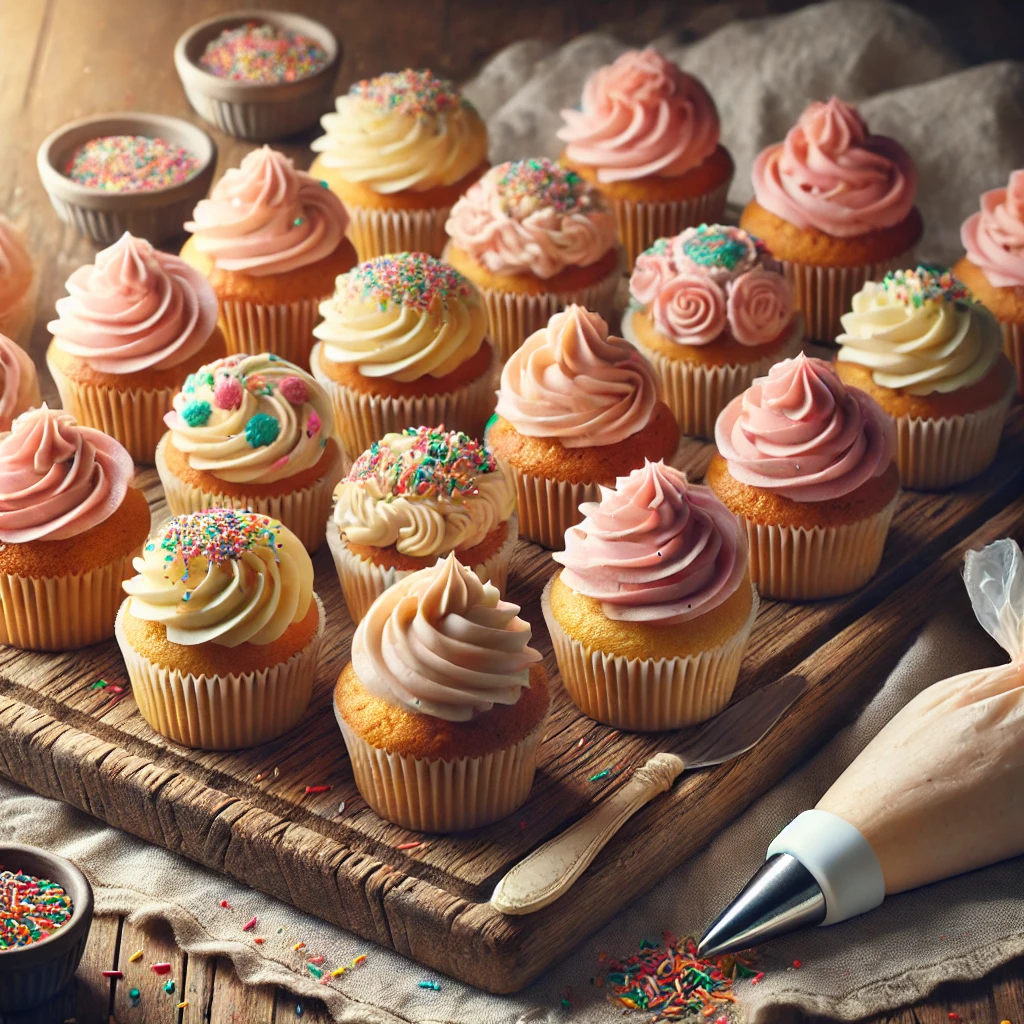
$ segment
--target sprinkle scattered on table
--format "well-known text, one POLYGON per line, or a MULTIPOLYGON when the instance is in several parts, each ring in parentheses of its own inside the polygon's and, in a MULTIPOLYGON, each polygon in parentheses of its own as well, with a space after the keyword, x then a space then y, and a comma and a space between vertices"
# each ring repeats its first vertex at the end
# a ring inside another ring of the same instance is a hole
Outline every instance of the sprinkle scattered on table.
POLYGON ((395 848, 400 851, 405 851, 417 848, 423 845, 423 843, 419 841, 413 841, 400 844, 395 848))
POLYGON ((151 970, 158 975, 165 975, 170 973, 172 965, 168 962, 161 962, 151 965, 151 970))
POLYGON ((199 60, 200 67, 217 77, 257 84, 272 84, 295 81, 316 73, 328 62, 327 51, 314 39, 265 23, 252 20, 233 28, 227 29, 209 42, 199 60))
POLYGON ((67 923, 73 913, 73 904, 70 896, 58 883, 26 874, 6 870, 0 872, 0 951, 28 945, 42 940, 67 923))
POLYGON ((171 994, 175 991, 175 983, 173 979, 170 979, 164 984, 163 989, 166 993, 171 994))
MULTIPOLYGON (((137 135, 112 135, 92 139, 77 147, 66 162, 63 171, 65 176, 86 187, 111 192, 148 191, 180 184, 192 178, 200 168, 200 160, 186 149, 162 138, 137 135)), ((106 680, 98 680, 105 688, 106 680)))
POLYGON ((327 792, 332 789, 332 785, 315 785, 311 786, 307 785, 304 791, 305 794, 317 794, 327 792))
POLYGON ((430 990, 437 992, 441 990, 441 984, 435 980, 422 980, 417 983, 419 988, 430 990))
POLYGON ((255 915, 242 926, 242 931, 248 931, 255 927, 258 919, 256 915, 255 915))
POLYGON ((145 952, 141 949, 133 953, 129 958, 129 962, 132 963, 136 962, 142 958, 145 952))
POLYGON ((123 978, 123 972, 119 970, 106 970, 101 972, 102 976, 106 978, 117 979, 123 978))

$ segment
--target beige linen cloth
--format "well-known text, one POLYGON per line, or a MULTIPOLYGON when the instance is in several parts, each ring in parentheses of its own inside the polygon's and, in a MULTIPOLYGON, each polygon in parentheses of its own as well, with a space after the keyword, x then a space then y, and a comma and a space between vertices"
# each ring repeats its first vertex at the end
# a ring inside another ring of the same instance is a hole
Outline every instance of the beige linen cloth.
MULTIPOLYGON (((362 1024, 533 1024, 620 1022, 623 1011, 590 985, 599 951, 628 957, 642 938, 699 933, 759 865, 769 841, 792 816, 813 805, 860 749, 906 701, 939 678, 1006 659, 974 620, 963 594, 928 625, 859 719, 720 834, 716 840, 525 991, 512 997, 493 997, 441 976, 77 812, 0 780, 0 838, 39 844, 75 859, 93 879, 99 913, 132 913, 136 921, 167 920, 189 954, 228 956, 245 982, 282 985, 301 999, 322 997, 337 1021, 362 1024), (363 966, 322 987, 309 977, 292 945, 301 940, 329 966, 347 964, 361 952, 369 955, 363 966), (239 929, 255 913, 267 942, 256 948, 239 929), (567 986, 575 1004, 568 1012, 559 1005, 567 986), (440 992, 418 987, 426 978, 440 981, 440 992)), ((950 259, 958 255, 957 228, 984 189, 1004 184, 1011 168, 1024 166, 1024 65, 1004 63, 965 70, 943 46, 930 23, 900 7, 878 2, 832 2, 783 17, 733 24, 684 49, 668 42, 660 48, 706 80, 723 114, 723 140, 738 161, 733 201, 749 199, 749 166, 757 149, 782 135, 808 100, 836 93, 861 104, 873 128, 899 135, 920 166, 927 256, 950 259)), ((1024 951, 1024 861, 1016 860, 888 900, 879 910, 843 925, 806 932, 766 945, 760 955, 766 978, 756 987, 741 981, 736 1016, 761 1022, 790 1005, 849 1020, 915 1001, 943 980, 976 978, 1024 951)), ((495 159, 557 152, 557 109, 576 100, 585 74, 624 47, 607 36, 592 34, 557 50, 536 42, 519 43, 495 57, 468 89, 491 123, 495 159)))

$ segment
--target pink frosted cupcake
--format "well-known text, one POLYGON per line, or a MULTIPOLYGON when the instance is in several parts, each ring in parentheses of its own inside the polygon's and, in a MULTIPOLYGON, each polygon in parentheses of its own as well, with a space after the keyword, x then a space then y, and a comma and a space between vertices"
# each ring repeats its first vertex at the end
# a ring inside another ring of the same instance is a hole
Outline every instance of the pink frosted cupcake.
POLYGON ((615 62, 594 72, 585 83, 580 109, 561 111, 565 124, 558 134, 566 144, 563 161, 601 191, 615 210, 619 234, 631 268, 637 256, 658 238, 679 233, 684 227, 721 219, 734 170, 731 156, 719 142, 719 120, 715 104, 701 83, 651 48, 624 52, 615 62))
POLYGON ((41 404, 41 395, 35 366, 25 350, 16 345, 12 340, 0 333, 0 432, 10 430, 13 421, 17 416, 31 408, 41 404))
POLYGON ((0 215, 0 333, 10 338, 23 347, 27 347, 32 330, 39 282, 24 234, 4 217, 0 215))

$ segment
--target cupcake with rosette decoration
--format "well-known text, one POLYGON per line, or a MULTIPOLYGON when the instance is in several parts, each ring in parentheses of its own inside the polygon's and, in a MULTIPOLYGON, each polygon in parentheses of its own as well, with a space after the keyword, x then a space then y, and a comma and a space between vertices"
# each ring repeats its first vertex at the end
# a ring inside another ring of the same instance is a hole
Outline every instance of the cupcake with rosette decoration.
POLYGON ((229 169, 214 186, 209 197, 200 201, 185 228, 191 235, 180 255, 209 279, 219 303, 219 322, 230 353, 271 352, 307 368, 320 303, 331 294, 336 277, 352 268, 357 261, 355 250, 345 235, 349 220, 346 209, 319 179, 296 169, 291 159, 265 145, 248 153, 238 168, 229 169))
POLYGON ((734 516, 707 487, 690 484, 683 473, 661 462, 650 463, 617 480, 614 488, 601 488, 601 500, 583 505, 584 521, 566 531, 563 551, 552 556, 564 567, 546 585, 541 604, 551 636, 562 681, 575 704, 588 716, 616 728, 648 731, 674 729, 698 723, 718 713, 730 700, 759 603, 748 572, 746 536, 734 516))
POLYGON ((325 619, 323 607, 313 588, 314 567, 298 537, 276 520, 250 511, 214 509, 172 518, 157 530, 134 563, 136 574, 122 584, 128 595, 117 613, 116 636, 139 709, 153 730, 186 747, 223 750, 255 746, 284 734, 298 722, 310 702, 325 619))
POLYGON ((891 417, 867 394, 842 382, 831 363, 801 355, 778 364, 726 407, 716 423, 715 438, 718 450, 709 467, 706 481, 718 497, 744 524, 749 544, 751 577, 763 597, 797 601, 838 596, 857 590, 876 573, 899 494, 895 431, 891 417))
POLYGON ((501 600, 498 590, 459 563, 454 553, 398 581, 375 601, 359 625, 352 640, 351 661, 342 672, 335 689, 334 706, 361 796, 379 816, 407 828, 431 832, 456 832, 482 827, 511 813, 526 800, 533 781, 539 744, 550 700, 547 679, 540 653, 530 647, 531 626, 519 617, 520 606, 501 600))
POLYGON ((828 102, 810 104, 783 142, 769 146, 756 157, 752 171, 754 197, 742 214, 740 226, 762 240, 780 263, 794 290, 796 303, 806 316, 808 337, 823 342, 833 342, 840 330, 840 318, 848 309, 852 297, 868 280, 879 280, 887 271, 909 263, 909 254, 922 235, 922 220, 914 204, 918 176, 912 158, 900 144, 889 137, 872 134, 857 109, 833 96, 828 102))
POLYGON ((668 403, 684 435, 711 438, 716 420, 723 407, 773 364, 800 351, 804 336, 804 317, 794 308, 790 286, 761 242, 735 226, 701 224, 672 238, 660 239, 639 257, 630 279, 630 305, 623 317, 623 335, 644 353, 657 370, 668 403))
POLYGON ((446 242, 445 224, 454 201, 487 169, 488 136, 483 121, 453 83, 427 70, 408 69, 357 82, 336 101, 336 111, 321 118, 325 134, 311 144, 317 155, 310 170, 344 201, 351 214, 349 233, 362 261, 390 253, 420 250, 439 258, 446 242))
POLYGON ((76 649, 111 637, 121 596, 121 581, 131 575, 132 558, 140 551, 150 528, 149 506, 143 493, 131 485, 134 469, 131 457, 117 441, 99 431, 77 425, 69 412, 42 407, 19 415, 8 433, 0 434, 0 643, 20 648, 47 651, 76 649))
POLYGON ((552 317, 546 327, 536 332, 511 356, 502 371, 495 417, 489 422, 485 439, 515 482, 521 536, 550 548, 560 547, 565 531, 581 519, 580 504, 598 499, 600 484, 608 485, 649 460, 669 459, 678 447, 679 432, 671 411, 660 399, 655 371, 643 356, 624 339, 609 335, 607 324, 599 315, 574 304, 552 317))
POLYGON ((413 572, 434 565, 438 559, 454 552, 460 563, 471 569, 481 579, 504 593, 508 569, 518 535, 514 484, 492 453, 464 433, 436 427, 420 427, 386 435, 361 455, 335 492, 335 508, 327 527, 327 536, 351 618, 357 624, 375 599, 389 586, 413 572))
POLYGON ((651 48, 625 52, 610 65, 597 70, 585 81, 580 108, 561 111, 565 124, 557 135, 565 142, 563 161, 599 189, 615 211, 619 237, 626 251, 629 269, 639 255, 658 238, 677 234, 686 227, 721 219, 735 167, 728 152, 719 142, 719 119, 715 104, 701 83, 651 48))
POLYGON ((440 424, 479 437, 494 405, 491 384, 492 348, 486 340, 487 314, 477 290, 455 269, 424 253, 399 253, 368 260, 338 279, 334 296, 320 306, 324 321, 313 331, 318 341, 311 354, 311 370, 331 398, 341 439, 350 458, 354 460, 384 435, 425 424, 440 424))
POLYGON ((5 336, 0 333, 0 432, 9 431, 14 420, 22 413, 41 404, 40 388, 35 366, 27 352, 5 336))
POLYGON ((56 301, 57 319, 47 325, 53 337, 47 351, 47 364, 65 407, 80 424, 102 430, 122 443, 137 463, 153 463, 156 446, 163 432, 163 418, 171 410, 171 400, 188 375, 206 362, 225 355, 225 343, 217 324, 217 300, 207 280, 184 260, 157 250, 147 241, 125 233, 115 244, 97 254, 95 263, 78 268, 65 283, 69 295, 56 301))
POLYGON ((505 163, 492 168, 455 203, 445 227, 450 239, 444 258, 479 288, 488 311, 490 333, 503 363, 527 336, 546 325, 551 315, 571 304, 579 304, 609 319, 620 270, 615 241, 615 217, 599 192, 577 173, 546 159, 529 159, 505 163))
POLYGON ((33 326, 39 281, 24 234, 5 217, 0 216, 0 333, 10 338, 22 347, 27 347, 33 326))
POLYGON ((323 543, 333 490, 343 475, 342 451, 335 437, 333 412, 325 391, 306 371, 273 355, 230 356, 204 366, 186 380, 165 420, 167 429, 157 449, 156 464, 171 512, 177 515, 213 508, 248 509, 281 521, 312 553, 323 543))
POLYGON ((852 311, 843 315, 836 369, 843 381, 870 394, 895 421, 900 474, 904 487, 917 490, 942 490, 962 483, 985 471, 995 458, 1007 412, 1016 390, 1016 373, 1002 350, 1002 334, 995 318, 950 272, 919 265, 915 270, 892 271, 880 282, 868 282, 853 298, 852 311))

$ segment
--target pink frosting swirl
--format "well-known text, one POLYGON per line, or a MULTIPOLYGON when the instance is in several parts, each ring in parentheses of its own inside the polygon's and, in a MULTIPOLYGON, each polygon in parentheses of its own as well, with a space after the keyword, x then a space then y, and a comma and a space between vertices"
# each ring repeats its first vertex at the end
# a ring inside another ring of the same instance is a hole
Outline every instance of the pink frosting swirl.
POLYGON ((0 215, 0 317, 22 300, 28 282, 30 282, 34 271, 31 258, 24 235, 5 218, 0 215))
POLYGON ((722 411, 716 423, 715 440, 732 476, 739 481, 803 503, 840 498, 888 469, 895 453, 895 427, 892 420, 866 392, 844 386, 829 362, 801 355, 774 365, 767 376, 758 379, 722 411))
POLYGON ((259 276, 281 274, 315 263, 332 253, 343 239, 349 218, 339 199, 310 174, 296 170, 291 159, 265 146, 248 153, 237 169, 229 169, 215 185, 210 196, 197 204, 192 220, 183 226, 194 235, 196 249, 212 258, 219 269, 259 276))
POLYGON ((968 259, 982 270, 987 280, 995 287, 1024 287, 1024 169, 1011 172, 1007 188, 986 191, 981 198, 981 211, 969 216, 962 226, 961 237, 968 259))
POLYGON ((639 304, 646 306, 653 302, 659 292, 676 274, 676 265, 666 249, 653 247, 638 255, 629 282, 630 296, 639 304))
POLYGON ((788 282, 781 274, 771 272, 759 266, 735 278, 728 290, 727 315, 732 336, 743 345, 756 346, 778 337, 790 322, 793 312, 792 296, 788 282))
POLYGON ((503 366, 496 409, 522 435, 556 439, 566 448, 596 447, 615 444, 637 433, 648 424, 658 397, 656 374, 645 358, 625 340, 609 335, 607 324, 600 316, 575 304, 552 316, 547 326, 531 335, 503 366))
POLYGON ((709 277, 693 273, 679 273, 672 277, 658 290, 651 307, 654 323, 662 333, 684 344, 704 345, 721 337, 727 322, 727 302, 724 290, 709 277))
POLYGON ((809 105, 783 142, 764 149, 754 161, 752 177, 756 200, 764 208, 800 228, 814 228, 836 237, 850 237, 893 226, 908 216, 913 206, 917 181, 917 171, 908 153, 892 138, 870 134, 857 109, 833 96, 828 102, 809 105))
POLYGON ((59 350, 81 358, 98 371, 119 374, 168 369, 193 357, 207 342, 217 323, 217 299, 207 280, 181 258, 155 250, 149 242, 125 233, 116 243, 97 254, 95 263, 78 268, 65 283, 69 294, 56 302, 58 318, 47 325, 59 350))
POLYGON ((596 168, 599 182, 612 182, 652 176, 676 177, 703 163, 716 150, 719 139, 719 118, 713 101, 701 83, 649 47, 640 51, 627 51, 611 64, 592 73, 584 86, 580 110, 562 110, 565 123, 557 136, 566 142, 566 156, 573 162, 596 168))
POLYGON ((0 438, 0 542, 21 543, 38 540, 60 540, 78 536, 109 518, 123 501, 135 468, 131 457, 116 440, 97 430, 78 426, 70 414, 44 406, 22 414, 14 423, 12 431, 0 438))
POLYGON ((13 421, 19 414, 40 403, 41 398, 36 370, 29 354, 4 335, 0 334, 0 431, 9 431, 13 421))
POLYGON ((563 565, 562 581, 574 591, 600 601, 608 619, 669 625, 689 621, 719 606, 738 590, 748 566, 747 539, 736 518, 707 487, 689 484, 684 473, 662 463, 645 462, 645 466, 617 479, 615 489, 602 487, 602 501, 579 506, 586 519, 565 533, 566 550, 552 557, 563 565))

